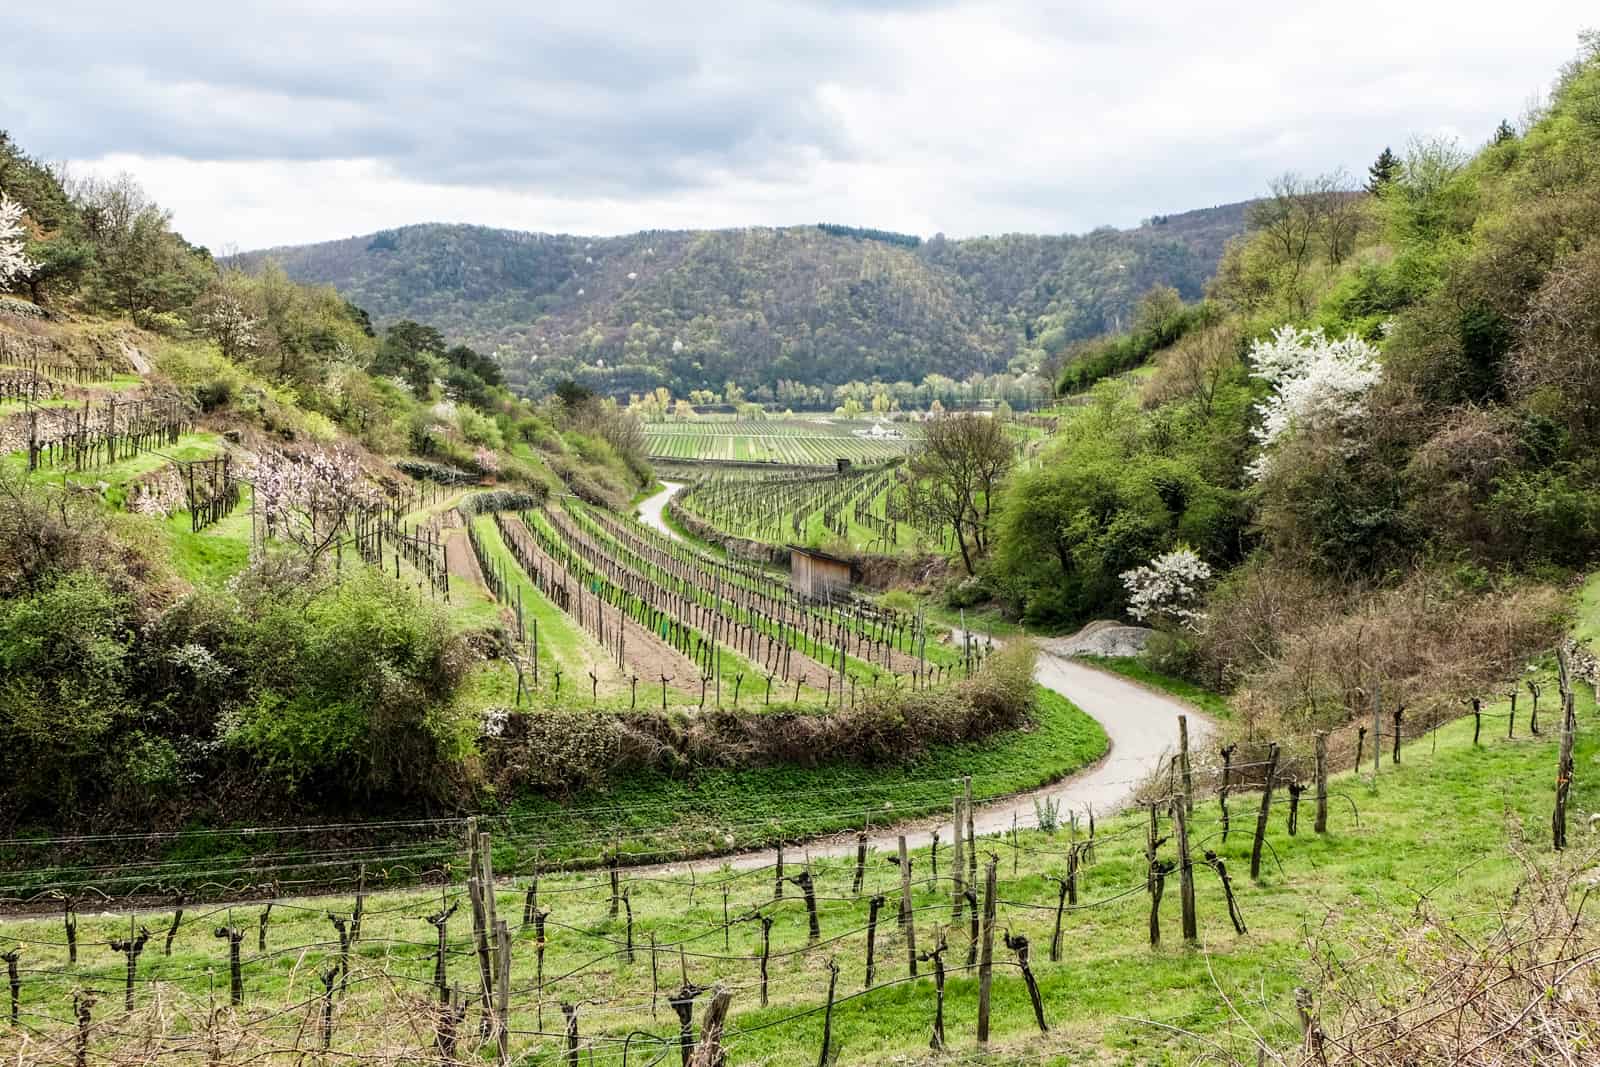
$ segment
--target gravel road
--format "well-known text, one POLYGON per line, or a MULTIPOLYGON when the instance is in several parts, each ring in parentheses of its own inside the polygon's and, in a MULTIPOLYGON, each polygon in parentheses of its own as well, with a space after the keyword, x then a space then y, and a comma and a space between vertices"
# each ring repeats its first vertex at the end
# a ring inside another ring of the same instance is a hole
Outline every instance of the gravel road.
POLYGON ((684 488, 684 483, 667 482, 663 481, 661 491, 638 504, 638 518, 645 525, 675 540, 682 540, 681 536, 664 522, 663 513, 666 506, 671 497, 684 488))

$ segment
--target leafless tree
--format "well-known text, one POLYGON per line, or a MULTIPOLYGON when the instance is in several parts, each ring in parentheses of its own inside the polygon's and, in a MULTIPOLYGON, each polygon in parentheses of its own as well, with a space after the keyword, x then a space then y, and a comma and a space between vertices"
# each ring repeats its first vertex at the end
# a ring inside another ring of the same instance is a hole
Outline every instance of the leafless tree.
POLYGON ((987 551, 989 522, 999 486, 1014 464, 1016 451, 1000 420, 973 412, 936 418, 926 424, 922 445, 908 462, 914 506, 927 511, 954 530, 967 574, 975 572, 974 561, 987 551))

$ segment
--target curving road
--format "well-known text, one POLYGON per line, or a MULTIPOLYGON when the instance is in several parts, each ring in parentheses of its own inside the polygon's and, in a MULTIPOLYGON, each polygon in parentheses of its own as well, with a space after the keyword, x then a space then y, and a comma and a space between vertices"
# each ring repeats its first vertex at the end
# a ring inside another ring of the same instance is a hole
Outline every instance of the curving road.
POLYGON ((641 502, 638 506, 637 515, 641 523, 675 540, 684 540, 681 536, 664 522, 663 515, 664 510, 671 497, 684 488, 684 483, 663 481, 661 491, 641 502))
MULTIPOLYGON (((1057 783, 976 806, 974 828, 978 835, 1000 833, 1015 824, 1026 829, 1036 825, 1034 799, 1059 799, 1062 813, 1095 811, 1097 818, 1124 808, 1141 780, 1152 773, 1177 749, 1178 716, 1188 716, 1191 750, 1200 748, 1214 732, 1213 723, 1195 708, 1169 696, 1049 651, 1048 641, 1041 647, 1035 680, 1068 699, 1103 725, 1111 745, 1101 761, 1057 783)), ((905 834, 909 848, 929 846, 935 828, 947 844, 951 837, 948 818, 910 821, 873 831, 868 844, 880 850, 895 850, 898 835, 905 834)), ((760 867, 776 862, 773 850, 761 850, 728 857, 665 865, 660 869, 717 869, 725 863, 736 869, 760 867)), ((817 857, 853 855, 857 846, 854 833, 811 841, 802 851, 817 857)))

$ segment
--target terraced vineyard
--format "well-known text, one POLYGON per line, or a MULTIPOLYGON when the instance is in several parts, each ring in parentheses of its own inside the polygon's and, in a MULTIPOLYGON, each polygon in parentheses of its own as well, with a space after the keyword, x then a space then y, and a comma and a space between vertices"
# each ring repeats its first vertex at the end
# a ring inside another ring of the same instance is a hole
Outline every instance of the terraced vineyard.
POLYGON ((843 540, 854 550, 887 554, 902 551, 953 551, 955 546, 948 528, 920 506, 911 490, 910 477, 903 465, 891 465, 826 472, 723 469, 695 480, 680 498, 681 507, 722 531, 738 537, 775 544, 799 543, 812 545, 843 540))
MULTIPOLYGON (((960 656, 930 642, 921 618, 858 601, 819 605, 794 596, 779 579, 755 566, 713 557, 603 510, 569 500, 529 509, 481 514, 472 523, 472 550, 486 565, 490 584, 517 617, 562 617, 559 629, 546 626, 542 645, 532 626, 518 624, 518 655, 539 692, 566 683, 566 694, 614 704, 623 693, 630 708, 656 700, 682 705, 685 693, 697 706, 744 700, 843 704, 878 684, 925 688, 953 679, 960 656), (550 640, 575 629, 583 634, 582 646, 600 652, 577 662, 551 656, 550 640)), ((887 476, 880 470, 864 477, 875 482, 887 476)))
POLYGON ((921 435, 916 424, 867 419, 846 420, 820 416, 770 419, 722 419, 706 416, 684 421, 651 423, 645 427, 649 455, 652 459, 690 461, 770 463, 797 466, 834 466, 838 458, 857 463, 875 463, 905 455, 921 435))

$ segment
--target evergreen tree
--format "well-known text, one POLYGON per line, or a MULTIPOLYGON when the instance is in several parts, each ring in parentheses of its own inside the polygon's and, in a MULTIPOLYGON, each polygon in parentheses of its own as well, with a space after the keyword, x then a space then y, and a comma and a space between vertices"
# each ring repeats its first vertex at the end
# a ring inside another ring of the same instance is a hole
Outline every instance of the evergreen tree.
POLYGON ((1366 185, 1367 192, 1378 195, 1399 173, 1400 161, 1387 145, 1377 159, 1369 168, 1369 179, 1366 185))
POLYGON ((1514 129, 1507 120, 1502 119, 1493 136, 1492 143, 1497 145, 1515 138, 1516 134, 1514 129))

